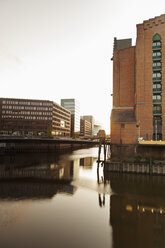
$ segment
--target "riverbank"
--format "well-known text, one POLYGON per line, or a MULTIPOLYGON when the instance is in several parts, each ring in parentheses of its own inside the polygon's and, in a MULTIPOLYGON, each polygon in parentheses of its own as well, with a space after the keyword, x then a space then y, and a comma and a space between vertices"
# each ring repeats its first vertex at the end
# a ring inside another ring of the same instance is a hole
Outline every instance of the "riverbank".
POLYGON ((107 161, 105 164, 105 168, 106 172, 111 172, 128 173, 142 174, 157 175, 165 175, 165 163, 161 161, 153 162, 155 163, 149 162, 125 162, 127 161, 115 162, 107 161))
POLYGON ((164 146, 161 142, 161 145, 153 143, 144 143, 140 144, 111 144, 111 158, 105 162, 105 170, 109 172, 130 173, 140 174, 159 175, 165 175, 165 144, 164 146))

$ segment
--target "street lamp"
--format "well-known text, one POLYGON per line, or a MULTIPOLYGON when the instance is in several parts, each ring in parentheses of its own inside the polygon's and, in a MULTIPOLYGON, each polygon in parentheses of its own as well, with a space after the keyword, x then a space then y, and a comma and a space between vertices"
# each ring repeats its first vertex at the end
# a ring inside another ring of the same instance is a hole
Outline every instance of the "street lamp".
POLYGON ((138 134, 138 141, 140 137, 140 119, 136 125, 137 128, 139 128, 138 131, 139 131, 138 134))

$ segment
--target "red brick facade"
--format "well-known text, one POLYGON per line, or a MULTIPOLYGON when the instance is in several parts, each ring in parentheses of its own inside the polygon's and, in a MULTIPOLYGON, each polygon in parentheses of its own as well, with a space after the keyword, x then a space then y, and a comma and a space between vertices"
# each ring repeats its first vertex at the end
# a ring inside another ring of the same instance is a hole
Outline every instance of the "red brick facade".
POLYGON ((130 47, 132 48, 128 48, 121 50, 117 51, 114 51, 114 64, 113 73, 114 77, 113 79, 115 83, 114 82, 113 94, 114 92, 113 102, 113 106, 116 107, 134 107, 134 103, 135 103, 134 99, 135 83, 134 85, 135 77, 135 62, 134 64, 135 58, 135 47, 130 47))
POLYGON ((113 108, 111 116, 111 139, 113 144, 137 144, 139 135, 145 139, 153 139, 154 128, 153 125, 153 82, 153 37, 157 34, 159 34, 161 38, 161 81, 161 109, 162 113, 160 118, 162 123, 161 134, 161 139, 165 139, 165 101, 162 99, 165 99, 165 14, 146 21, 137 25, 137 35, 136 46, 133 46, 129 43, 131 39, 123 40, 117 40, 116 37, 114 41, 113 64, 113 108), (140 123, 140 127, 136 126, 140 123))

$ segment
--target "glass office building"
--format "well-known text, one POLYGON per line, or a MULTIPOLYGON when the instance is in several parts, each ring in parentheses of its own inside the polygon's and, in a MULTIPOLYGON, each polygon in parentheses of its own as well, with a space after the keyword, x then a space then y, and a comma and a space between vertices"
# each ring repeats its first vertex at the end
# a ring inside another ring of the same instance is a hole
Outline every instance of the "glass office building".
POLYGON ((73 99, 61 99, 61 106, 62 106, 67 109, 71 112, 71 135, 72 137, 75 133, 79 134, 80 130, 80 109, 79 102, 75 99, 71 98, 73 99))

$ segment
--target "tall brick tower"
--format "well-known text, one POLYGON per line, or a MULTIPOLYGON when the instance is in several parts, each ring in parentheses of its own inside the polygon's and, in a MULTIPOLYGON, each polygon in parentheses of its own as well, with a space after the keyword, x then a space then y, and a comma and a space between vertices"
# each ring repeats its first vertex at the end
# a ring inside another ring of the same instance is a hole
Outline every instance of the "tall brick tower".
POLYGON ((135 46, 131 46, 131 39, 118 40, 114 38, 113 61, 113 107, 111 115, 111 138, 112 144, 138 144, 138 137, 143 137, 144 140, 165 140, 165 15, 161 15, 137 25, 137 37, 135 46))

